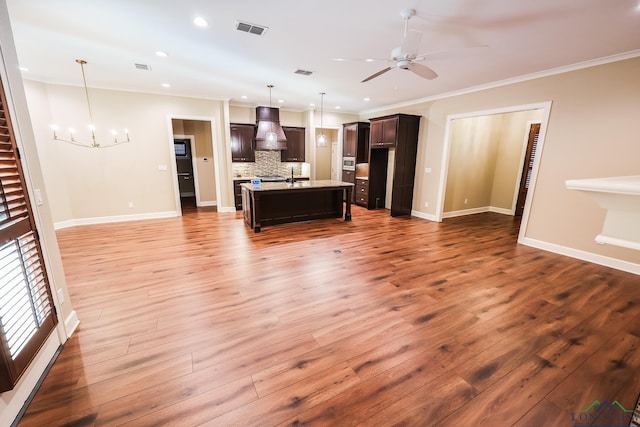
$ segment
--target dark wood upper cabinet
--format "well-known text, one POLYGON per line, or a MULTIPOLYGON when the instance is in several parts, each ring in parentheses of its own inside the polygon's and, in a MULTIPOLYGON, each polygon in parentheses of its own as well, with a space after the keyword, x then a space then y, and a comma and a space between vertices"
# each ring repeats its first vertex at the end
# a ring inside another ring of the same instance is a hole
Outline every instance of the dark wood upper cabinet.
POLYGON ((369 182, 367 207, 371 209, 384 206, 387 184, 386 180, 389 155, 389 148, 395 149, 393 165, 393 179, 391 199, 391 216, 411 215, 412 206, 420 116, 400 114, 371 119, 371 138, 369 158, 369 182))
POLYGON ((287 149, 281 151, 281 162, 305 162, 305 127, 287 127, 283 126, 282 128, 287 139, 286 146, 287 144, 287 149))
POLYGON ((252 124, 235 124, 231 123, 230 127, 232 162, 255 162, 255 136, 256 126, 252 124))
POLYGON ((355 122, 343 124, 343 157, 356 157, 356 163, 368 163, 369 141, 369 137, 370 127, 369 123, 363 122, 355 122))
POLYGON ((372 149, 377 148, 388 148, 395 147, 396 144, 398 123, 398 118, 394 116, 395 117, 390 117, 371 119, 371 132, 370 145, 372 149))

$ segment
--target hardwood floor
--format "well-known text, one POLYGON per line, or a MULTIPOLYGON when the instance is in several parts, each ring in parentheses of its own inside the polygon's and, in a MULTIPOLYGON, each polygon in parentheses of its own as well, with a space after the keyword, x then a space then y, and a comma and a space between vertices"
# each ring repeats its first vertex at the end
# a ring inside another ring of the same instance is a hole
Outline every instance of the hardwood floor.
POLYGON ((269 227, 256 235, 243 224, 241 215, 191 209, 181 218, 78 227, 57 232, 72 300, 82 324, 64 348, 21 421, 20 426, 64 425, 191 426, 280 425, 571 426, 572 416, 595 401, 617 400, 626 408, 634 407, 640 388, 640 277, 516 244, 518 220, 492 213, 449 219, 440 224, 416 218, 391 218, 385 210, 368 211, 354 206, 352 222, 329 220, 269 227))

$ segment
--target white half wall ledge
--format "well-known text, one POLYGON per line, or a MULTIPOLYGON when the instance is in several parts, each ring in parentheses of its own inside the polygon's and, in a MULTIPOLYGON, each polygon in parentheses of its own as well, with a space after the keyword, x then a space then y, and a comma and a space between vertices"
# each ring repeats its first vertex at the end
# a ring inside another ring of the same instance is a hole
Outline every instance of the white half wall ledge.
POLYGON ((595 241, 600 244, 608 244, 636 250, 640 250, 640 175, 629 176, 567 180, 565 184, 568 189, 586 192, 592 196, 602 208, 607 210, 602 232, 595 237, 595 241))

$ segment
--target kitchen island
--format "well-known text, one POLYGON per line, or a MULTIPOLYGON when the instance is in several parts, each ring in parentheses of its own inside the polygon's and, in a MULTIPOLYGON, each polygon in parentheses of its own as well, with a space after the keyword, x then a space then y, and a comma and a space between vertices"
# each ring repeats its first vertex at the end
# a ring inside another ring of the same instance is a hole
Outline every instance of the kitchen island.
POLYGON ((351 221, 351 196, 354 184, 339 181, 325 180, 314 180, 290 183, 280 182, 266 182, 256 185, 249 183, 241 183, 243 204, 243 214, 245 223, 256 232, 260 232, 262 226, 317 219, 334 218, 340 218, 343 214, 343 199, 346 191, 346 206, 344 214, 344 221, 351 221))

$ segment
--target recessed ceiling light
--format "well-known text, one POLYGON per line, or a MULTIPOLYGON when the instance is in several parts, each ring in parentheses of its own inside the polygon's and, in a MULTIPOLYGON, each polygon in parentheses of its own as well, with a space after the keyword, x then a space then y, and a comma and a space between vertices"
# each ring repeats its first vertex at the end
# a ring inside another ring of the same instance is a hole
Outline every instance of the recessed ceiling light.
POLYGON ((366 102, 370 101, 370 98, 368 97, 366 97, 362 99, 366 102))
POLYGON ((375 59, 368 58, 364 60, 366 61, 364 62, 373 62, 374 60, 375 59))
POLYGON ((166 57, 169 55, 166 52, 162 51, 156 51, 156 55, 160 57, 166 57))
POLYGON ((162 83, 161 86, 167 88, 171 87, 170 86, 170 84, 168 83, 162 83))
POLYGON ((311 107, 315 107, 315 104, 314 103, 310 103, 309 106, 311 107))
POLYGON ((278 99, 279 104, 280 103, 284 103, 284 100, 282 99, 278 99))
POLYGON ((20 66, 19 69, 21 71, 26 72, 30 70, 26 67, 24 67, 20 66))
POLYGON ((242 95, 241 98, 243 99, 247 99, 248 98, 247 95, 242 95))
POLYGON ((341 109, 341 106, 336 106, 335 109, 341 109))
POLYGON ((196 17, 193 21, 194 24, 199 27, 207 27, 208 25, 208 23, 204 18, 200 17, 196 17))

